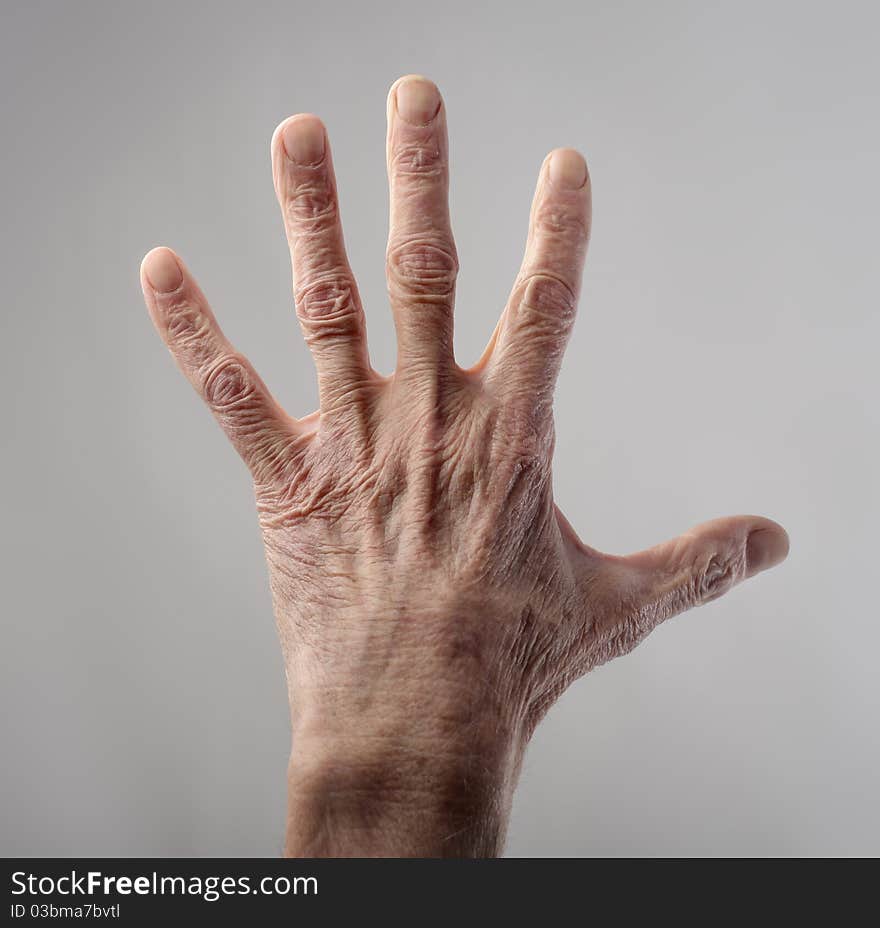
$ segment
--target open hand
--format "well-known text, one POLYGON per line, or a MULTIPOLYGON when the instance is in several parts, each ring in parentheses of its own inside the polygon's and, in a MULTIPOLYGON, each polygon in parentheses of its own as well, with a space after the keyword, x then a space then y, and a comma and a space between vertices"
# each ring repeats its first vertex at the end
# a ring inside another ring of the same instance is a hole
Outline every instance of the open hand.
POLYGON ((743 515, 710 521, 667 543, 627 557, 607 555, 583 544, 553 502, 551 474, 553 443, 552 393, 575 312, 590 228, 590 182, 583 157, 571 149, 553 150, 541 167, 522 266, 490 344, 476 366, 462 370, 453 357, 453 307, 458 260, 449 221, 446 111, 435 85, 421 77, 398 80, 388 96, 387 160, 392 203, 386 275, 398 340, 397 368, 390 378, 375 373, 368 358, 363 306, 345 254, 329 144, 323 124, 313 115, 296 115, 280 125, 271 142, 274 180, 290 246, 296 309, 317 368, 321 409, 299 420, 282 411, 248 361, 225 339, 200 289, 180 260, 166 247, 150 251, 142 266, 142 287, 154 323, 178 364, 211 409, 253 475, 290 695, 293 741, 289 778, 287 853, 314 856, 490 855, 499 852, 523 750, 536 723, 570 682, 599 664, 628 652, 664 619, 708 601, 785 557, 789 546, 784 529, 768 519, 743 515))

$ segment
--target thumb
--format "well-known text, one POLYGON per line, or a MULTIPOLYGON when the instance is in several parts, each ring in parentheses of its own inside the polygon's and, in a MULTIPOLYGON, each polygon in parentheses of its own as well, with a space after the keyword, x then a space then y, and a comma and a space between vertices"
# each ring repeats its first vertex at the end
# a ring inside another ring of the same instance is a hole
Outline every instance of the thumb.
POLYGON ((705 522, 671 540, 626 557, 612 559, 614 572, 618 574, 619 589, 630 617, 635 617, 644 634, 661 622, 686 610, 718 598, 738 583, 780 563, 789 553, 789 540, 786 531, 776 522, 757 516, 733 516, 705 522))

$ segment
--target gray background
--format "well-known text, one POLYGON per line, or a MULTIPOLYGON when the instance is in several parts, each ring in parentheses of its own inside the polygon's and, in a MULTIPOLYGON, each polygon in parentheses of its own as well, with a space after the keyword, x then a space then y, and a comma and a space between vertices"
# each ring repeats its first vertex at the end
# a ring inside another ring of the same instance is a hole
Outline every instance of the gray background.
POLYGON ((877 569, 878 470, 877 297, 877 17, 870 4, 590 2, 488 5, 288 2, 271 4, 4 3, 0 45, 2 105, 3 454, 3 605, 0 851, 7 854, 277 855, 281 846, 288 737, 284 682, 247 473, 154 334, 138 290, 138 262, 155 243, 175 246, 197 274, 226 330, 295 415, 315 407, 315 378, 293 314, 286 247, 272 188, 267 147, 276 123, 297 110, 320 113, 330 129, 352 262, 365 295, 375 364, 388 372, 395 352, 382 275, 387 213, 384 171, 384 96, 395 77, 415 70, 438 80, 447 102, 451 130, 453 214, 462 263, 457 320, 459 360, 472 363, 490 334, 520 260, 534 178, 547 150, 569 144, 586 152, 594 181, 594 232, 579 320, 558 390, 557 498, 586 541, 613 553, 640 549, 712 516, 748 511, 778 518, 793 538, 790 561, 712 605, 667 624, 633 654, 575 683, 535 735, 516 797, 508 854, 860 854, 880 852, 877 569))

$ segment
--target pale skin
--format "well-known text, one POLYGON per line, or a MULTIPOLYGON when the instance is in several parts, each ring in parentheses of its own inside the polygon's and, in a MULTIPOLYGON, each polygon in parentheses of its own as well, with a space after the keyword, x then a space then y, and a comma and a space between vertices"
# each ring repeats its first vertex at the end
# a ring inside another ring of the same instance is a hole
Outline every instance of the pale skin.
POLYGON ((273 174, 290 247, 296 310, 318 372, 320 410, 297 420, 282 410, 248 361, 226 340, 203 294, 177 254, 161 246, 144 258, 140 277, 151 317, 182 371, 199 392, 251 471, 288 683, 292 725, 285 852, 291 856, 491 856, 501 853, 513 794, 526 745, 537 723, 570 683, 598 665, 626 653, 666 619, 725 594, 733 585, 784 560, 789 547, 786 532, 770 519, 747 515, 715 519, 645 551, 623 557, 602 553, 581 541, 553 501, 553 390, 574 317, 590 230, 590 182, 584 158, 572 149, 554 149, 541 166, 522 265, 490 344, 476 366, 463 370, 452 355, 453 304, 458 261, 449 220, 446 110, 436 86, 413 74, 394 83, 388 97, 387 159, 391 201, 386 277, 398 341, 397 370, 382 377, 369 364, 363 307, 345 253, 327 132, 318 117, 302 113, 281 123, 271 139, 273 174))

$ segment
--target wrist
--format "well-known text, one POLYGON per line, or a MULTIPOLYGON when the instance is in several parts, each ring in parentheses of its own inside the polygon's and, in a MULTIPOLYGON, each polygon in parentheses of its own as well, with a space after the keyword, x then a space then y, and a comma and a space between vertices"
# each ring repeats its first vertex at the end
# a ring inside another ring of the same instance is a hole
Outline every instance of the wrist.
POLYGON ((377 636, 377 623, 336 615, 332 628, 345 630, 345 638, 327 635, 319 648, 301 643, 286 653, 293 741, 288 777, 289 796, 286 853, 295 856, 493 856, 501 852, 514 787, 531 724, 526 687, 518 674, 497 671, 507 665, 493 658, 510 648, 506 638, 515 623, 493 617, 474 605, 457 603, 382 617, 382 627, 394 632, 377 636))
POLYGON ((305 749, 293 750, 288 775, 288 810, 285 855, 307 857, 398 857, 497 856, 503 847, 513 790, 520 761, 513 751, 484 749, 453 758, 395 749, 365 753, 361 748, 354 754, 343 745, 333 756, 305 757, 305 749))
POLYGON ((405 726, 386 717, 377 727, 363 721, 358 731, 338 732, 331 723, 320 732, 298 712, 288 773, 288 810, 285 852, 288 856, 404 857, 497 856, 503 847, 510 807, 524 748, 520 733, 505 726, 449 729, 411 717, 405 726))

